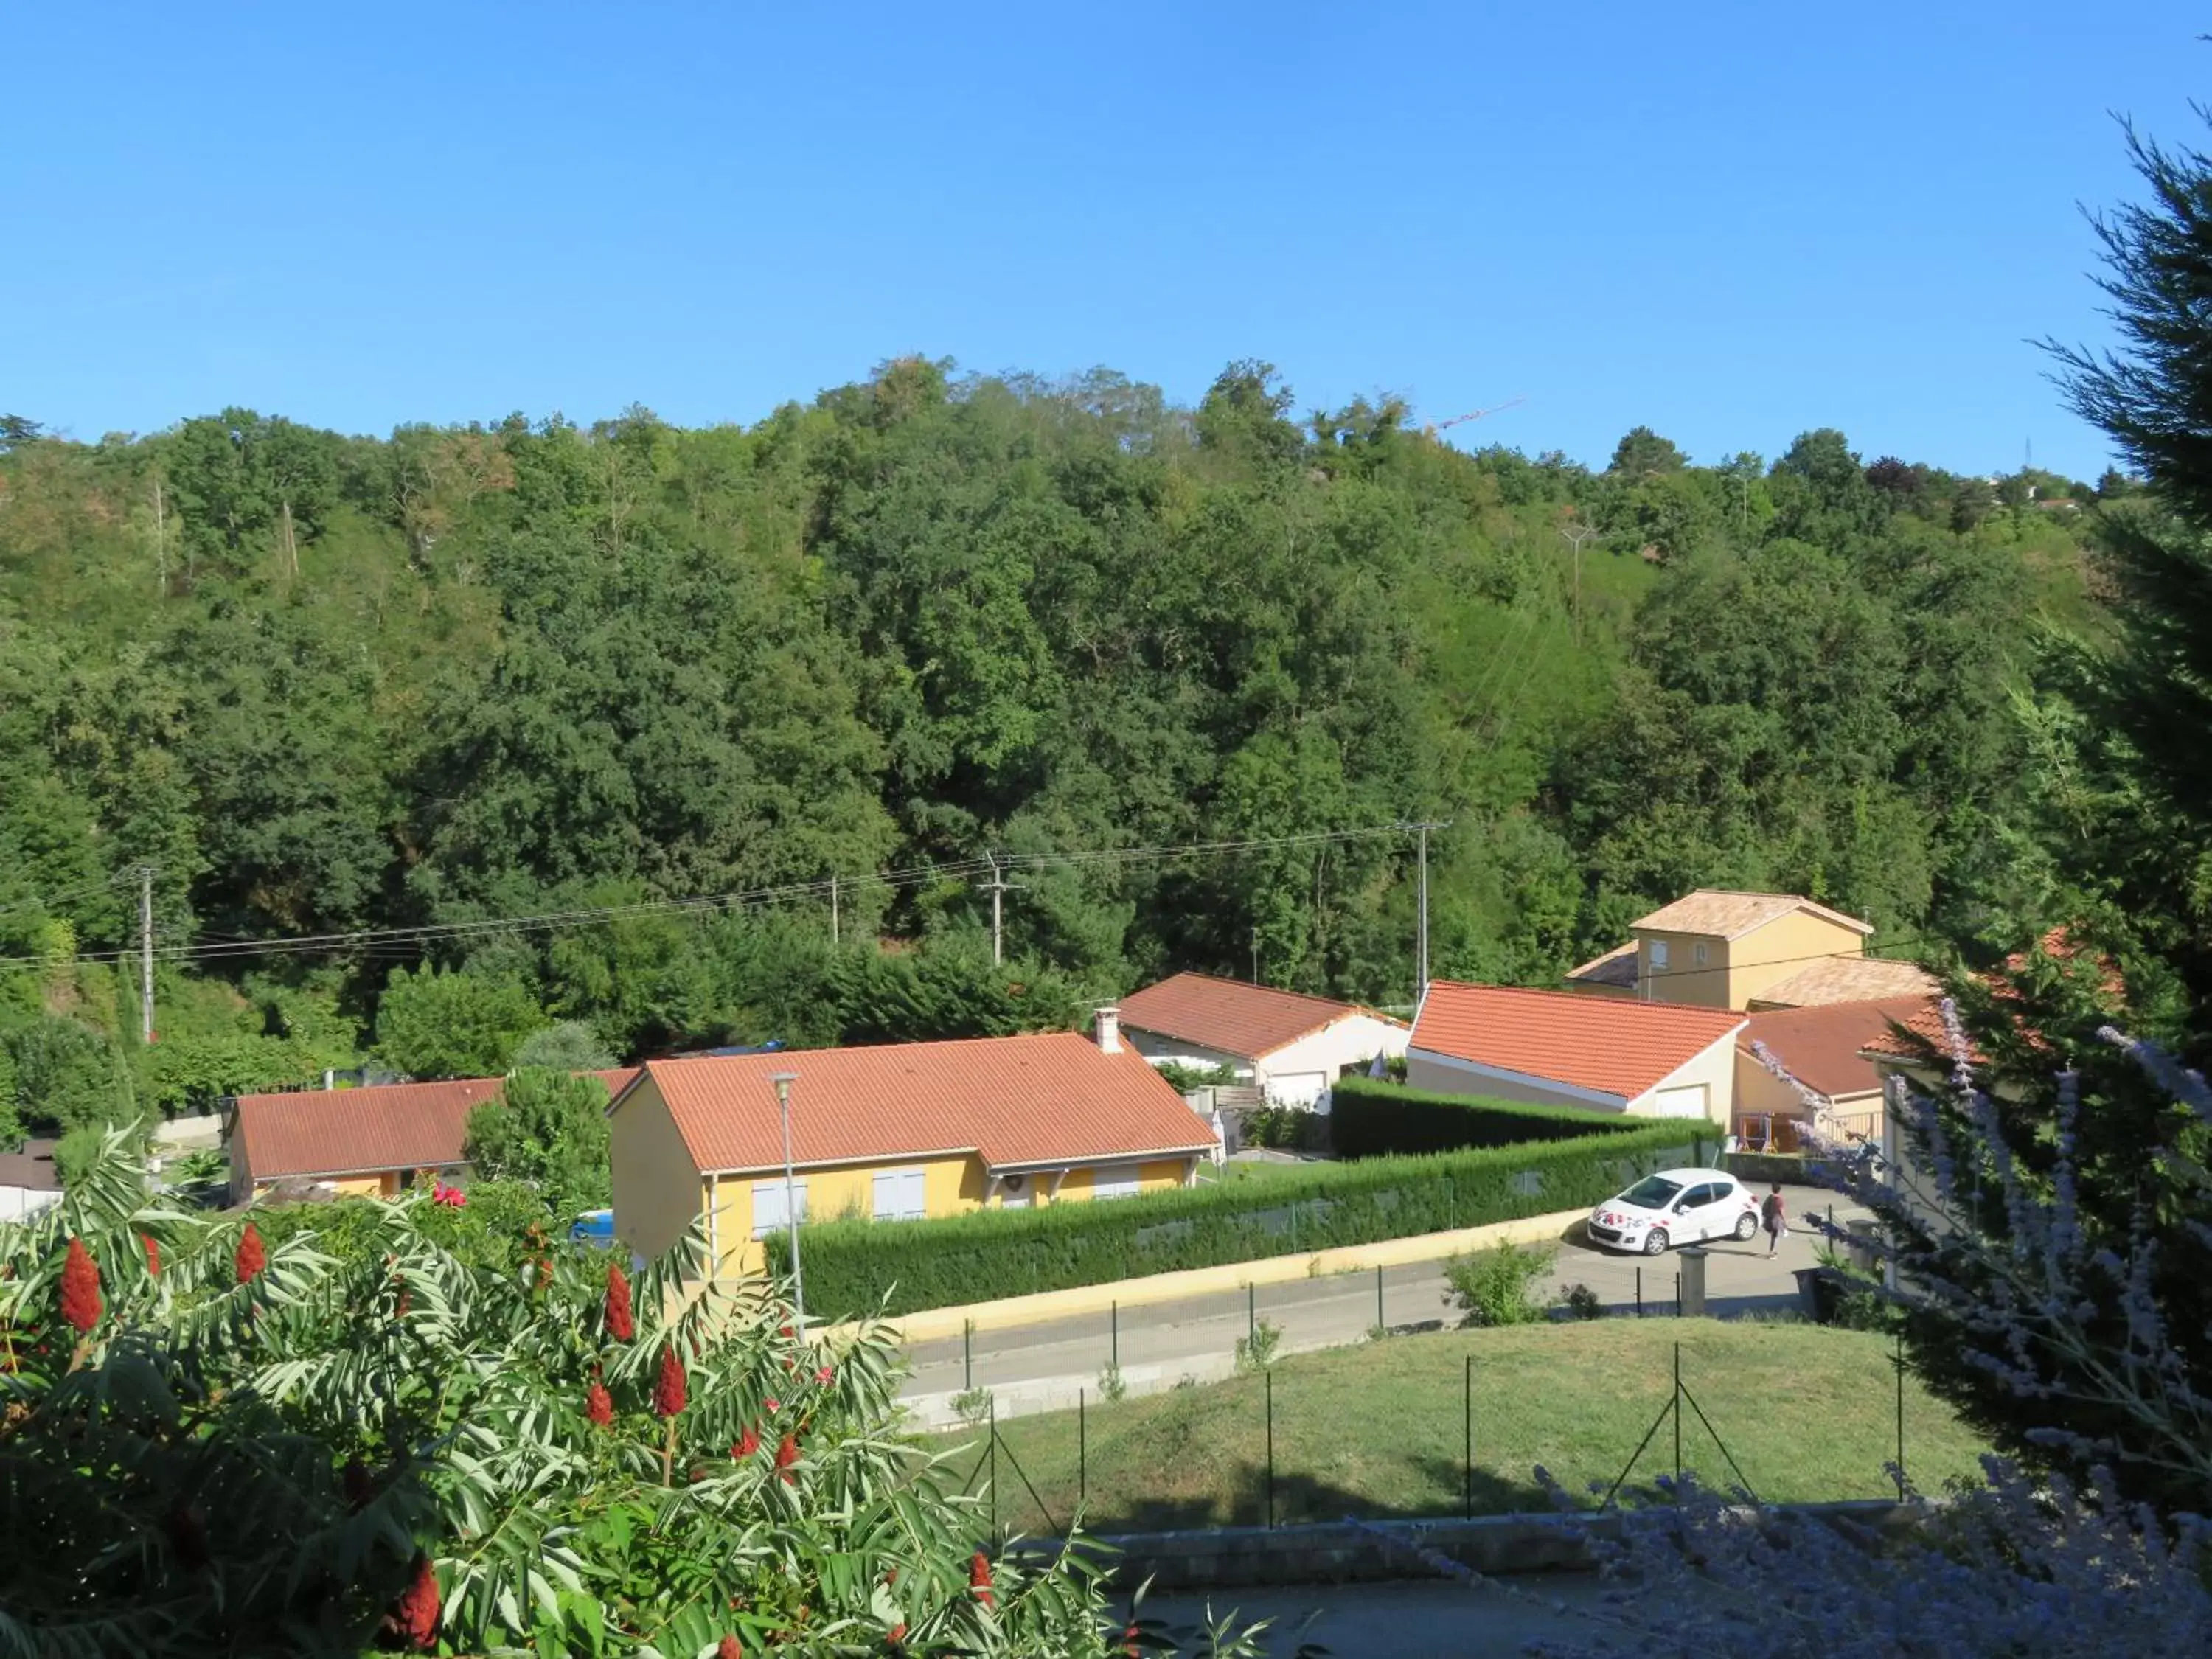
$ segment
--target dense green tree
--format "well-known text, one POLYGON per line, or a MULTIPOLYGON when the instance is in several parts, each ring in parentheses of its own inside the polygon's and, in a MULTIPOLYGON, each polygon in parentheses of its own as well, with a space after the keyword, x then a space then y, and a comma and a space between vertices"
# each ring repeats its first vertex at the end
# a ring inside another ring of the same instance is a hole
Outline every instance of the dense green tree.
POLYGON ((376 1014, 375 1043, 378 1058, 404 1073, 420 1079, 503 1074, 522 1040, 550 1023, 526 984, 507 976, 423 968, 398 970, 386 985, 376 1014))
MULTIPOLYGON (((389 965, 424 936, 435 968, 496 983, 629 1056, 732 1040, 807 1042, 1006 1029, 1079 1016, 1081 1004, 1182 965, 1249 974, 1303 988, 1402 1002, 1413 981, 1412 837, 1341 831, 1449 817, 1432 909, 1455 970, 1547 980, 1634 910, 1703 880, 1788 882, 1963 940, 2041 875, 2018 848, 2043 823, 2015 784, 2020 739, 2007 696, 2038 608, 2095 624, 2076 542, 2131 501, 2063 515, 1989 505, 1949 526, 1969 484, 1913 463, 1878 489, 1833 432, 1811 432, 1771 472, 1753 455, 1702 468, 1639 434, 1614 471, 1427 441, 1387 393, 1294 422, 1292 392, 1266 363, 1231 363, 1194 410, 1119 375, 973 377, 913 357, 750 427, 683 430, 637 407, 585 427, 555 418, 339 439, 242 410, 93 447, 43 436, 0 453, 0 1031, 51 1013, 112 1039, 129 1030, 128 996, 92 958, 136 942, 135 866, 155 866, 156 939, 221 955, 162 987, 163 1034, 189 1035, 204 1065, 132 1068, 165 1109, 232 1072, 321 1063, 374 1017, 389 965), (1009 871, 1003 969, 988 962, 989 859, 1009 871), (501 933, 498 918, 612 910, 602 920, 501 933), (1576 554, 1559 532, 1567 521, 1604 532, 1576 554), (259 957, 261 941, 305 936, 314 949, 259 957)), ((409 1070, 501 1070, 538 1017, 488 1042, 425 1042, 409 1070)))
POLYGON ((612 1070, 619 1061, 588 1024, 569 1019, 548 1027, 527 1036, 516 1048, 512 1063, 518 1071, 536 1067, 548 1067, 567 1072, 612 1070))
POLYGON ((1688 464, 1688 458, 1672 442, 1647 426, 1640 425, 1631 429, 1617 444, 1607 469, 1609 473, 1630 481, 1638 481, 1656 475, 1681 471, 1688 464))
POLYGON ((469 1116, 464 1153, 474 1170, 494 1181, 523 1182, 537 1188, 558 1220, 565 1223, 583 1211, 606 1206, 611 1202, 609 1167, 608 1090, 598 1078, 539 1066, 520 1067, 507 1076, 500 1097, 477 1107, 469 1116))
POLYGON ((2212 398, 2212 158, 2192 148, 2168 149, 2130 132, 2130 153, 2150 195, 2097 220, 2106 257, 2102 280, 2121 343, 2110 353, 2055 346, 2064 389, 2077 412, 2105 430, 2148 490, 2142 498, 2118 498, 2099 523, 2119 590, 2112 610, 2121 634, 2117 651, 2084 644, 2060 670, 2061 689, 2092 717, 2069 752, 2076 799, 2093 791, 2106 803, 2069 842, 2067 878, 2131 919, 2183 973, 2197 1008, 2212 1007, 2212 796, 2203 763, 2202 735, 2212 724, 2212 444, 2205 437, 2212 398))

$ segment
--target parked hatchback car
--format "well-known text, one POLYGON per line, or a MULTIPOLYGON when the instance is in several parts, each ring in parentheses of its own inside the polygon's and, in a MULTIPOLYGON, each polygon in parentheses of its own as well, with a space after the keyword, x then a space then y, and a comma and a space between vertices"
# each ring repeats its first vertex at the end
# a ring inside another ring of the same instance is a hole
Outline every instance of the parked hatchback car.
POLYGON ((1672 1247, 1726 1237, 1748 1241, 1759 1226, 1758 1200, 1738 1181, 1724 1172, 1708 1169, 1676 1169, 1653 1173, 1593 1209, 1587 1226, 1590 1239, 1602 1246, 1657 1255, 1672 1247))

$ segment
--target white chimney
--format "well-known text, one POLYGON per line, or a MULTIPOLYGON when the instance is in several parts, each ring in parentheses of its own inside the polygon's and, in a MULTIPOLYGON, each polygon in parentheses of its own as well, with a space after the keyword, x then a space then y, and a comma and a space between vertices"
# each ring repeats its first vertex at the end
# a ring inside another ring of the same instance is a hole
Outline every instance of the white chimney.
POLYGON ((1103 1053, 1113 1054, 1123 1052, 1119 1033, 1119 1012, 1116 1006, 1107 1006, 1096 1010, 1096 1043, 1103 1053))

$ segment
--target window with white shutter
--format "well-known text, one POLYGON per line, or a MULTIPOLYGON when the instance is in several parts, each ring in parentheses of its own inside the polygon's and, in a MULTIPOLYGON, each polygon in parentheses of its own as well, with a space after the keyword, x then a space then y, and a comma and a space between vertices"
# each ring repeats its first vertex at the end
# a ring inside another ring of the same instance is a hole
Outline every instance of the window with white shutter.
POLYGON ((1093 1196, 1096 1200, 1135 1197, 1140 1190, 1140 1170, 1136 1164, 1099 1166, 1093 1174, 1093 1196))
POLYGON ((878 1171, 873 1177, 873 1215, 877 1220, 911 1220, 922 1218, 926 1212, 925 1171, 920 1168, 878 1171))
MULTIPOLYGON (((781 1179, 754 1183, 752 1189, 753 1237, 757 1239, 787 1227, 785 1184, 781 1179)), ((798 1221, 803 1224, 807 1220, 807 1186, 803 1179, 793 1183, 793 1195, 795 1204, 798 1221)))

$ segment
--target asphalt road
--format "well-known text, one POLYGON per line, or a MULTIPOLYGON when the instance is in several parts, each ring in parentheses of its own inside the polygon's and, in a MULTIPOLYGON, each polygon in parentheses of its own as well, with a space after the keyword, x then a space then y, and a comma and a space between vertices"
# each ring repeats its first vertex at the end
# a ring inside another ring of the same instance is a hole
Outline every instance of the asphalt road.
MULTIPOLYGON (((1284 1352, 1356 1343, 1379 1322, 1396 1330, 1457 1319, 1448 1303, 1441 1259, 1382 1270, 1378 1319, 1377 1275, 1371 1271, 1261 1286, 1248 1298, 1244 1291, 1212 1294, 1124 1310, 1119 1315, 1079 1317, 975 1334, 968 1357, 958 1337, 915 1344, 908 1348, 908 1395, 939 1395, 969 1387, 994 1389, 1051 1379, 1093 1378, 1116 1358, 1125 1372, 1137 1367, 1215 1366, 1231 1357, 1252 1316, 1280 1327, 1284 1352)), ((1726 1239, 1707 1244, 1708 1310, 1723 1317, 1796 1306, 1794 1269, 1813 1266, 1820 1237, 1806 1219, 1833 1205, 1838 1223, 1860 1212, 1819 1188, 1784 1187, 1793 1231, 1771 1261, 1764 1235, 1746 1244, 1726 1239)), ((1614 1312, 1633 1313, 1639 1299, 1650 1315, 1674 1312, 1679 1260, 1626 1255, 1565 1242, 1544 1288, 1555 1294, 1575 1284, 1587 1285, 1614 1312)))

